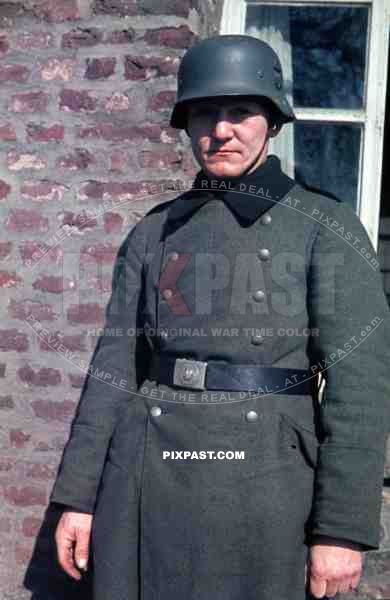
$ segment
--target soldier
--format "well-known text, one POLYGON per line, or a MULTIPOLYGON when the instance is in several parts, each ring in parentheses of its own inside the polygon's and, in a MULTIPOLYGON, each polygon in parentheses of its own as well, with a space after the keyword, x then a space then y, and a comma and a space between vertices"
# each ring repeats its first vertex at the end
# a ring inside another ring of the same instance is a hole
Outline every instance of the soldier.
POLYGON ((158 203, 128 234, 115 270, 112 296, 107 309, 106 328, 124 330, 121 336, 102 335, 97 344, 50 500, 66 506, 55 533, 59 559, 63 568, 77 580, 81 575, 76 566, 88 560, 93 571, 94 600, 183 600, 303 600, 305 595, 320 598, 356 588, 362 572, 363 552, 379 548, 381 494, 389 416, 389 313, 374 250, 363 226, 350 205, 304 188, 281 171, 279 158, 267 155, 269 139, 296 117, 285 96, 280 61, 268 44, 247 35, 220 35, 199 42, 187 51, 179 67, 177 100, 171 116, 171 126, 186 130, 200 168, 192 188, 172 200, 158 203), (320 371, 327 380, 321 402, 315 382, 320 371))

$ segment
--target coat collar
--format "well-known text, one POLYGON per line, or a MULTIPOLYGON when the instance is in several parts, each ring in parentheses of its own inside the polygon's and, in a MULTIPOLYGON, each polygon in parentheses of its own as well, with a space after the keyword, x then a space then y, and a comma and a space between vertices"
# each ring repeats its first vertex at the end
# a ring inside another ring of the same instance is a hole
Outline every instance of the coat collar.
POLYGON ((189 215, 211 199, 222 199, 234 213, 246 221, 253 222, 288 193, 295 184, 294 180, 287 176, 281 169, 279 158, 271 154, 264 163, 251 173, 235 178, 211 179, 202 170, 198 172, 192 185, 192 189, 175 200, 168 211, 168 220, 174 221, 189 215))

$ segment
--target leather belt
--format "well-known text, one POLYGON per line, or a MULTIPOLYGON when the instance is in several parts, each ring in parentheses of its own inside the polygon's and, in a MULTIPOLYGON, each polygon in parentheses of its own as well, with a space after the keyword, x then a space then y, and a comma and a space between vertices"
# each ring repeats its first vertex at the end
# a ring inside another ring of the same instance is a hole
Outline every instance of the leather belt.
POLYGON ((272 367, 259 367, 255 365, 235 364, 212 360, 205 362, 174 355, 153 353, 147 377, 159 383, 197 390, 255 391, 259 393, 273 393, 311 395, 316 391, 317 379, 309 370, 272 367))

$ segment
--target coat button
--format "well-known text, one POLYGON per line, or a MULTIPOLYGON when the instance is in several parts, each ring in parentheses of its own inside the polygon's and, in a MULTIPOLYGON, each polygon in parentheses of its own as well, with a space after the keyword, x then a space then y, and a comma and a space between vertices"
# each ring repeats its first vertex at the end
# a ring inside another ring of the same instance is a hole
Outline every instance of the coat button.
POLYGON ((259 250, 258 255, 261 260, 267 260, 269 259, 271 255, 270 250, 266 248, 263 248, 259 250))
POLYGON ((172 290, 167 288, 168 289, 163 290, 163 292, 162 293, 164 298, 167 299, 171 298, 173 294, 173 292, 172 290))
POLYGON ((158 406, 152 406, 150 410, 150 414, 154 417, 160 416, 162 412, 161 408, 158 406))
POLYGON ((249 422, 255 422, 258 418, 258 414, 256 411, 252 410, 246 413, 246 420, 249 422))
POLYGON ((263 343, 264 339, 264 337, 260 334, 254 334, 251 339, 252 344, 259 345, 263 343))
POLYGON ((257 290, 253 295, 253 297, 256 302, 259 302, 263 300, 265 296, 265 293, 261 290, 257 290))
POLYGON ((266 213, 267 214, 262 215, 261 219, 260 217, 260 222, 265 225, 271 223, 272 219, 271 215, 266 213))

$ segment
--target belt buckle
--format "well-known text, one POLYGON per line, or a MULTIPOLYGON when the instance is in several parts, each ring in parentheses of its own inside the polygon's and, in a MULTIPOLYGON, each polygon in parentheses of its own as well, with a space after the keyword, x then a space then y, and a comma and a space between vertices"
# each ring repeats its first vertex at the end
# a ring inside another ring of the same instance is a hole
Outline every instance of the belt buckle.
POLYGON ((193 389, 206 390, 205 382, 207 362, 192 360, 183 358, 179 358, 175 360, 173 381, 174 385, 193 389))

